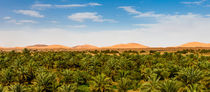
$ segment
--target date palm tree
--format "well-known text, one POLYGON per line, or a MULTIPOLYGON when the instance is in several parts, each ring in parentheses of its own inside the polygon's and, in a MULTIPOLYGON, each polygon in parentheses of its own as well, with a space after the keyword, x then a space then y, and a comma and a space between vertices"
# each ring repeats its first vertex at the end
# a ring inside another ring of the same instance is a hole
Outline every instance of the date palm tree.
POLYGON ((130 88, 132 83, 131 84, 131 80, 127 78, 123 78, 118 81, 118 86, 119 92, 127 92, 128 88, 130 88))
POLYGON ((92 80, 90 82, 90 86, 92 91, 97 92, 104 92, 111 91, 111 79, 107 77, 106 76, 106 75, 102 73, 103 74, 100 74, 94 77, 92 77, 92 80))
POLYGON ((183 87, 182 83, 174 80, 166 80, 162 82, 161 82, 158 89, 162 92, 178 92, 180 89, 181 91, 182 85, 183 87))
POLYGON ((160 79, 161 78, 156 75, 158 74, 152 74, 152 76, 151 74, 149 78, 148 76, 148 81, 144 83, 142 88, 141 89, 142 91, 153 92, 158 92, 158 84, 160 79))
POLYGON ((19 84, 15 84, 17 85, 12 85, 9 87, 9 91, 16 92, 27 92, 26 88, 19 84))
POLYGON ((185 90, 188 92, 205 92, 205 89, 207 91, 205 88, 205 86, 198 84, 191 84, 193 85, 189 85, 188 88, 187 86, 185 90))
POLYGON ((75 84, 65 84, 67 85, 63 85, 59 88, 59 92, 75 92, 76 90, 77 89, 75 84))
POLYGON ((11 82, 14 82, 15 79, 14 74, 15 74, 13 70, 9 68, 7 69, 5 69, 1 71, 1 76, 0 74, 1 78, 2 79, 0 79, 2 84, 5 85, 10 85, 11 82))
POLYGON ((6 88, 4 86, 0 85, 0 92, 5 92, 4 88, 6 88))
POLYGON ((73 83, 74 73, 74 71, 70 70, 66 69, 68 70, 64 70, 61 74, 63 77, 61 81, 65 83, 66 84, 68 84, 73 83))
POLYGON ((53 83, 56 82, 55 77, 55 75, 51 73, 45 72, 41 72, 43 73, 38 74, 36 78, 37 86, 44 89, 41 90, 44 91, 54 91, 52 90, 53 86, 53 83))
POLYGON ((197 83, 199 83, 204 77, 204 76, 203 72, 199 69, 197 69, 193 67, 190 67, 182 69, 179 73, 178 71, 178 76, 176 77, 186 85, 191 84, 191 85, 197 83))

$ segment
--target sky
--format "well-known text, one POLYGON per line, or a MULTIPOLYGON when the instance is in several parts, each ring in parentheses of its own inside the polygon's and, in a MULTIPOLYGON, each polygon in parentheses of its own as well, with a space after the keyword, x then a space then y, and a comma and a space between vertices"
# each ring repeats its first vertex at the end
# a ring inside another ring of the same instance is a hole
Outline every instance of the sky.
POLYGON ((0 47, 17 47, 38 44, 46 44, 50 45, 55 44, 63 45, 72 47, 73 46, 85 44, 89 44, 101 47, 106 46, 123 43, 139 43, 147 46, 156 47, 176 46, 188 42, 199 42, 210 43, 210 0, 0 0, 0 47))

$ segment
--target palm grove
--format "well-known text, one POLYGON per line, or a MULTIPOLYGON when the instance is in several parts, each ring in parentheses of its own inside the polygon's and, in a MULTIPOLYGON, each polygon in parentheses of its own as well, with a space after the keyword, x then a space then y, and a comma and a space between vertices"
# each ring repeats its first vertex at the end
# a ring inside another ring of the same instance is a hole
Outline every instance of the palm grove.
POLYGON ((0 92, 69 92, 125 92, 129 91, 142 92, 208 92, 210 89, 210 56, 202 55, 200 51, 188 51, 168 52, 162 53, 153 51, 147 52, 143 51, 139 52, 135 51, 126 51, 122 52, 106 50, 107 51, 38 51, 32 51, 25 49, 21 52, 12 51, 8 52, 2 51, 0 53, 0 92))

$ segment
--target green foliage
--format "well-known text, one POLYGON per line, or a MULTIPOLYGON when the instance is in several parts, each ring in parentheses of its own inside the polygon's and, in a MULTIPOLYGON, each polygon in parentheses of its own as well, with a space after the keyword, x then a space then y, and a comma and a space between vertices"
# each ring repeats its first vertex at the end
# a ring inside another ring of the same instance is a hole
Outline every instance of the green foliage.
POLYGON ((92 77, 92 81, 90 81, 91 90, 94 92, 104 92, 112 90, 111 89, 111 79, 107 77, 106 76, 106 75, 102 73, 102 74, 97 75, 96 77, 92 77))
POLYGON ((55 74, 47 72, 42 72, 40 73, 36 76, 37 84, 38 87, 41 88, 41 91, 54 91, 54 89, 53 88, 56 82, 55 78, 56 78, 55 74))
POLYGON ((15 92, 27 92, 26 88, 19 84, 15 84, 17 85, 11 85, 9 88, 10 91, 15 92))
POLYGON ((183 82, 183 83, 187 85, 190 84, 191 84, 191 85, 195 83, 199 83, 204 77, 204 73, 199 69, 197 69, 193 67, 186 67, 188 68, 184 68, 178 72, 178 79, 183 82))
POLYGON ((166 80, 162 82, 161 82, 159 86, 159 90, 162 92, 176 92, 180 91, 183 86, 182 83, 175 80, 166 80))
POLYGON ((121 78, 118 82, 118 88, 119 92, 127 92, 128 90, 131 86, 131 84, 132 84, 130 79, 126 78, 122 77, 124 78, 121 78))
POLYGON ((0 85, 0 92, 4 92, 4 86, 0 85))
POLYGON ((210 56, 207 55, 208 51, 204 50, 186 50, 174 52, 168 52, 150 51, 149 53, 145 53, 145 50, 140 52, 131 50, 125 51, 106 50, 104 51, 47 51, 33 51, 25 49, 21 52, 14 51, 8 52, 0 51, 0 92, 69 92, 117 92, 115 91, 124 92, 130 91, 151 92, 208 92, 210 87, 210 56))

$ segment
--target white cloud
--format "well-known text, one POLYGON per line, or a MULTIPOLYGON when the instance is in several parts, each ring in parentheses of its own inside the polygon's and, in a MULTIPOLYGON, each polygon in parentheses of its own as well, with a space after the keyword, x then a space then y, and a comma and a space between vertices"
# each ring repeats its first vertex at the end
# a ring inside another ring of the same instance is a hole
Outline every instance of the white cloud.
POLYGON ((2 18, 5 20, 10 20, 12 18, 8 16, 7 16, 2 18))
POLYGON ((10 23, 17 24, 17 25, 22 24, 18 22, 14 19, 9 20, 6 22, 10 23))
POLYGON ((55 24, 59 22, 52 20, 54 21, 48 21, 55 24))
POLYGON ((80 22, 84 22, 86 20, 91 20, 95 22, 103 22, 107 21, 112 22, 116 22, 114 20, 108 19, 102 19, 104 18, 100 15, 99 15, 95 12, 81 12, 79 13, 75 13, 67 17, 70 19, 74 21, 80 22))
POLYGON ((199 0, 201 1, 188 2, 181 2, 182 4, 193 5, 199 5, 205 2, 207 0, 199 0))
POLYGON ((133 42, 142 44, 150 46, 174 46, 179 45, 183 43, 195 41, 197 41, 209 43, 210 41, 210 35, 209 37, 210 31, 210 17, 202 16, 203 15, 188 13, 190 14, 176 15, 170 15, 158 18, 157 22, 153 24, 140 24, 141 27, 140 27, 136 29, 132 28, 128 30, 105 30, 101 29, 101 31, 96 30, 90 31, 88 31, 81 29, 81 31, 76 31, 70 28, 67 29, 51 28, 42 29, 38 28, 28 28, 30 29, 24 28, 16 28, 13 30, 6 30, 0 29, 0 46, 6 46, 10 47, 15 46, 24 46, 42 43, 45 44, 59 44, 69 46, 73 46, 81 44, 92 44, 98 46, 107 46, 122 43, 128 43, 133 42))
POLYGON ((33 6, 32 4, 32 9, 40 9, 51 8, 53 6, 50 4, 34 4, 33 6))
POLYGON ((95 6, 101 6, 103 4, 95 3, 89 3, 86 5, 95 6))
POLYGON ((20 20, 19 23, 38 23, 36 21, 32 20, 20 20))
POLYGON ((87 5, 77 4, 70 4, 68 5, 55 5, 55 7, 60 8, 64 8, 77 7, 85 7, 87 5))
POLYGON ((84 25, 70 25, 67 27, 72 28, 84 28, 88 26, 84 25))
POLYGON ((11 19, 6 22, 16 24, 18 25, 26 23, 28 24, 29 23, 35 24, 33 23, 39 23, 33 20, 20 20, 18 21, 14 19, 11 19))
POLYGON ((120 6, 122 7, 117 7, 123 9, 127 12, 131 14, 137 15, 134 17, 160 17, 165 15, 161 14, 156 14, 153 12, 145 12, 145 13, 138 11, 131 6, 120 6))
POLYGON ((128 12, 132 14, 138 14, 142 13, 136 10, 131 6, 122 6, 117 8, 121 8, 128 12))
POLYGON ((97 3, 88 3, 86 4, 74 4, 60 5, 55 5, 55 7, 60 8, 68 8, 77 7, 81 7, 94 6, 101 6, 101 4, 97 3))
POLYGON ((15 24, 20 25, 18 24, 31 23, 38 23, 36 21, 32 20, 21 20, 17 21, 17 20, 12 18, 8 16, 3 18, 6 22, 15 24))
POLYGON ((32 10, 15 10, 16 13, 30 16, 34 17, 43 18, 44 16, 45 15, 41 15, 39 12, 32 10))

